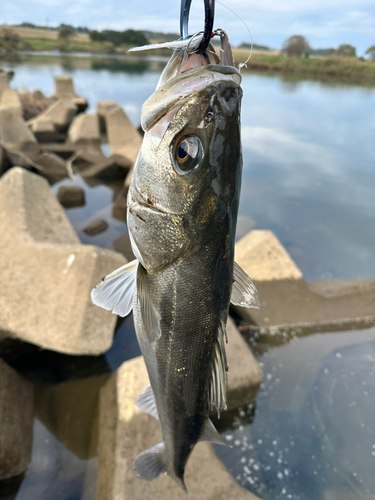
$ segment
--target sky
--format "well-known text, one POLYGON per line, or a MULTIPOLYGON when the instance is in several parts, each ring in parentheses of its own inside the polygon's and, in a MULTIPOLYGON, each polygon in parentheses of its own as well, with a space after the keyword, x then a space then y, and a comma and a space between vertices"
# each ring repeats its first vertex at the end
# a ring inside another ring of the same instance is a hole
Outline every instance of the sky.
MULTIPOLYGON (((375 44, 375 0, 219 0, 238 15, 248 26, 254 43, 267 45, 273 48, 281 48, 285 39, 294 34, 300 34, 305 36, 313 48, 337 47, 342 43, 349 43, 357 47, 357 55, 362 55, 368 47, 375 44)), ((92 29, 111 29, 122 30, 130 28, 169 32, 178 32, 180 1, 176 0, 104 0, 18 0, 14 2, 2 1, 0 7, 0 24, 16 24, 26 21, 41 25, 55 26, 63 23, 86 26, 92 29)), ((226 29, 233 45, 249 41, 249 35, 243 23, 233 14, 217 2, 216 6, 215 27, 226 29)), ((193 33, 203 28, 203 0, 193 0, 191 10, 189 32, 193 33)))

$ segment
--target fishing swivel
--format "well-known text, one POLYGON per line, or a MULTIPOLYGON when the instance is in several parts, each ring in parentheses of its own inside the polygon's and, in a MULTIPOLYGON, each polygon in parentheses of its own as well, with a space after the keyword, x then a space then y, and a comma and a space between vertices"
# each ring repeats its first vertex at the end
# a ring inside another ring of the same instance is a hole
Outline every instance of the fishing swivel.
MULTIPOLYGON (((205 12, 205 21, 202 41, 195 52, 202 53, 207 49, 211 39, 214 21, 215 0, 204 0, 205 12)), ((182 38, 188 37, 188 28, 189 16, 191 4, 191 0, 181 0, 180 21, 180 34, 182 38)))

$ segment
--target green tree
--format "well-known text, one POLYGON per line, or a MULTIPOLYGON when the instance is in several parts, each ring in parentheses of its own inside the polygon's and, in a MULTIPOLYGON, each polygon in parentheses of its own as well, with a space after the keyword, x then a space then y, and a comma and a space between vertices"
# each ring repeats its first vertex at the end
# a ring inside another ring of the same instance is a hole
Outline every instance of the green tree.
POLYGON ((365 53, 367 55, 369 55, 370 59, 375 62, 375 45, 374 45, 370 47, 369 47, 365 53))
POLYGON ((305 37, 301 35, 294 35, 287 39, 284 43, 281 51, 285 53, 289 56, 294 56, 301 57, 306 51, 310 50, 310 46, 305 37))
POLYGON ((58 33, 58 38, 62 41, 66 43, 68 43, 73 36, 74 36, 74 32, 72 28, 68 26, 61 26, 58 33))
POLYGON ((342 44, 338 47, 337 51, 337 55, 341 56, 350 57, 356 57, 356 48, 353 46, 349 44, 342 44))

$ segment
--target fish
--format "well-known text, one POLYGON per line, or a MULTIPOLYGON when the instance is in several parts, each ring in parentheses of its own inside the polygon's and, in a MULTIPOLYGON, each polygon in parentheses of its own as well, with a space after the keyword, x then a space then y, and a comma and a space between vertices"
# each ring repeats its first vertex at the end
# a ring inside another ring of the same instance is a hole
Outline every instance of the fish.
POLYGON ((132 249, 136 259, 108 275, 91 293, 93 303, 124 317, 133 310, 136 333, 150 380, 135 402, 140 409, 159 420, 163 438, 161 443, 141 453, 134 461, 134 469, 141 478, 151 481, 161 474, 167 474, 186 491, 184 476, 186 464, 195 445, 200 441, 225 444, 209 417, 215 407, 218 414, 227 408, 227 375, 228 367, 225 350, 227 317, 230 303, 244 307, 260 308, 257 290, 249 277, 233 260, 242 171, 242 158, 240 134, 241 74, 235 67, 225 31, 219 58, 210 44, 205 54, 198 54, 186 47, 175 50, 161 76, 154 94, 143 104, 141 115, 141 125, 145 132, 129 188, 127 203, 127 223, 132 249))

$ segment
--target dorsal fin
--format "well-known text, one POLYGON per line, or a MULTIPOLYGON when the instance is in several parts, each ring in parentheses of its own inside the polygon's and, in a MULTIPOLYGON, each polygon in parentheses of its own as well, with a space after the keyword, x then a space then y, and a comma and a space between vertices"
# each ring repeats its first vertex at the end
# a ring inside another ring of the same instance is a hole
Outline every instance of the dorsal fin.
POLYGON ((209 404, 209 408, 212 412, 214 405, 216 408, 220 418, 220 411, 227 409, 227 374, 228 368, 226 356, 224 340, 226 337, 226 328, 223 319, 220 323, 217 340, 215 347, 214 357, 208 398, 209 404))
POLYGON ((238 306, 250 308, 255 308, 259 309, 260 305, 259 297, 258 292, 254 284, 250 278, 236 262, 234 262, 233 275, 233 281, 231 297, 231 303, 238 306))
POLYGON ((146 413, 150 415, 156 419, 159 420, 154 393, 150 384, 143 389, 138 397, 135 401, 136 406, 146 413))
POLYGON ((91 299, 94 304, 122 317, 127 316, 131 311, 133 307, 133 294, 138 264, 138 260, 134 260, 129 263, 119 268, 110 274, 104 277, 102 281, 91 291, 91 299))

